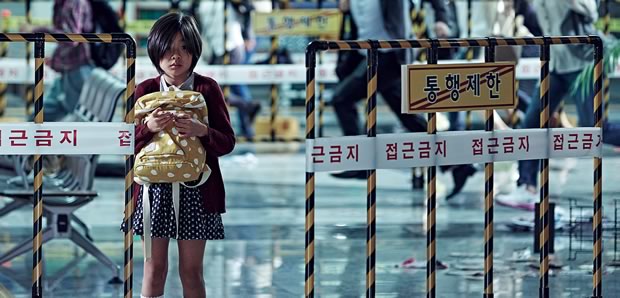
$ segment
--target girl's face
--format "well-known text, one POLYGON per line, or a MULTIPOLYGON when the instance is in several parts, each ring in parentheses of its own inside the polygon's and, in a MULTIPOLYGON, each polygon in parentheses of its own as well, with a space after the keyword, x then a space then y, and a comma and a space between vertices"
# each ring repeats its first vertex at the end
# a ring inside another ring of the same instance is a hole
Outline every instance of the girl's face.
POLYGON ((192 61, 192 57, 186 48, 181 33, 177 33, 169 50, 165 52, 159 63, 160 67, 169 78, 175 81, 181 81, 173 83, 182 83, 189 75, 189 71, 192 61))

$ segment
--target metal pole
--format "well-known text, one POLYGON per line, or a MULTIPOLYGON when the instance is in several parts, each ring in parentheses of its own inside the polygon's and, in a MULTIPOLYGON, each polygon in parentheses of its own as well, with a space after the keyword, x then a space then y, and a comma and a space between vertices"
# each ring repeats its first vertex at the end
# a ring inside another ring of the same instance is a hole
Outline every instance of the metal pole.
MULTIPOLYGON (((494 296, 493 283, 493 239, 494 229, 493 225, 494 207, 494 194, 493 190, 494 176, 494 162, 485 163, 485 205, 484 252, 485 259, 484 264, 484 298, 491 298, 494 296)), ((490 63, 495 62, 495 38, 489 38, 489 44, 485 49, 485 62, 490 63)), ((486 124, 484 129, 489 132, 493 132, 494 128, 494 109, 489 109, 485 111, 486 124)))
MULTIPOLYGON (((30 117, 32 114, 33 94, 33 90, 31 85, 26 85, 25 94, 26 107, 25 105, 26 112, 25 110, 27 116, 30 117)), ((26 3, 26 23, 31 26, 31 0, 26 0, 25 5, 26 3)), ((26 41, 26 49, 25 53, 26 57, 26 66, 29 70, 30 68, 31 54, 31 50, 30 43, 26 41)))
MULTIPOLYGON (((42 246, 43 236, 42 232, 43 210, 42 185, 43 182, 42 161, 41 155, 34 155, 34 195, 33 218, 33 253, 32 276, 32 297, 43 297, 42 280, 43 267, 42 260, 42 246)), ((43 106, 44 78, 44 60, 45 52, 44 48, 45 44, 43 34, 37 34, 37 39, 35 42, 35 64, 34 105, 35 112, 34 123, 41 124, 44 120, 43 106)))
MULTIPOLYGON (((276 141, 276 129, 275 124, 277 115, 278 97, 278 89, 276 84, 271 84, 271 104, 270 127, 271 141, 274 142, 276 141)), ((277 50, 279 46, 278 41, 278 36, 272 36, 271 39, 270 60, 270 64, 273 65, 277 64, 277 50)), ((278 4, 278 0, 272 0, 272 9, 277 9, 278 4)))
MULTIPOLYGON (((124 236, 124 298, 131 298, 133 289, 133 228, 132 224, 133 212, 133 177, 134 155, 125 155, 125 214, 124 219, 127 229, 124 236)), ((125 97, 125 122, 129 124, 134 123, 135 83, 135 73, 136 45, 132 38, 128 37, 125 39, 127 63, 126 64, 126 83, 127 85, 125 97)))
MULTIPOLYGON (((540 240, 540 275, 539 296, 545 298, 549 297, 549 241, 549 186, 548 182, 549 174, 549 159, 542 159, 540 163, 540 225, 541 229, 539 234, 540 240)), ((544 43, 541 47, 541 74, 540 97, 541 102, 540 119, 540 128, 549 129, 549 71, 550 43, 549 39, 545 36, 544 43)))
MULTIPOLYGON (((603 233, 602 223, 602 157, 594 157, 594 186, 593 205, 594 209, 593 226, 593 297, 598 298, 602 297, 602 231, 603 233)), ((603 47, 602 40, 597 36, 592 37, 595 50, 594 53, 595 66, 594 71, 594 92, 595 96, 593 101, 594 107, 595 127, 602 129, 603 126, 604 116, 602 101, 603 63, 603 47)))
MULTIPOLYGON (((429 166, 427 169, 427 212, 426 216, 427 226, 427 234, 426 232, 427 242, 426 252, 427 260, 427 273, 426 280, 427 298, 434 298, 436 294, 435 286, 436 282, 436 243, 435 245, 436 236, 436 166, 429 166)), ((428 57, 428 64, 437 64, 438 56, 438 40, 432 40, 432 47, 427 49, 428 57)), ((437 133, 436 124, 436 113, 428 113, 428 118, 427 133, 433 135, 437 133)))
MULTIPOLYGON (((366 249, 366 298, 375 297, 375 284, 376 244, 376 169, 367 170, 367 210, 366 249)), ((376 137, 376 122, 377 118, 376 101, 377 92, 378 42, 370 42, 374 43, 372 48, 367 51, 367 65, 368 63, 367 73, 367 137, 372 138, 376 137)))
MULTIPOLYGON (((314 239, 314 218, 315 220, 314 207, 315 201, 314 197, 315 187, 313 170, 306 170, 305 186, 306 184, 305 193, 306 200, 305 209, 305 297, 308 298, 314 297, 314 250, 315 246, 314 239)), ((315 119, 315 82, 316 60, 316 52, 313 46, 309 45, 306 51, 306 99, 305 103, 306 113, 306 142, 314 143, 315 135, 315 131, 314 127, 315 119)), ((312 149, 307 146, 307 150, 312 149)))
MULTIPOLYGON (((609 77, 605 76, 603 85, 604 95, 604 117, 608 119, 609 113, 610 90, 610 82, 609 77)), ((604 33, 607 37, 610 33, 610 17, 609 0, 604 0, 604 9, 605 13, 604 18, 604 33)))
MULTIPOLYGON (((3 82, 0 82, 0 116, 3 116, 5 114, 7 103, 7 99, 6 95, 7 91, 7 84, 3 82)), ((2 10, 2 32, 7 34, 9 24, 9 20, 11 13, 8 9, 4 9, 6 10, 2 10)), ((8 43, 0 43, 0 58, 6 57, 8 52, 8 43)))

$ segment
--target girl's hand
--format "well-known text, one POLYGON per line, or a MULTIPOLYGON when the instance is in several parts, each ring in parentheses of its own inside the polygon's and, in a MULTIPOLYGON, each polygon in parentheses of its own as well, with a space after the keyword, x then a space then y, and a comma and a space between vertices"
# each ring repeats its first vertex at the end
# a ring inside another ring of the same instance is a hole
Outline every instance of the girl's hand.
POLYGON ((208 126, 195 119, 194 119, 189 116, 185 114, 181 114, 174 118, 174 123, 176 127, 179 132, 180 136, 185 137, 202 137, 208 135, 208 126))
POLYGON ((156 133, 161 131, 171 124, 174 117, 168 113, 162 112, 161 108, 157 108, 151 115, 151 116, 147 118, 146 123, 147 127, 151 132, 156 133))

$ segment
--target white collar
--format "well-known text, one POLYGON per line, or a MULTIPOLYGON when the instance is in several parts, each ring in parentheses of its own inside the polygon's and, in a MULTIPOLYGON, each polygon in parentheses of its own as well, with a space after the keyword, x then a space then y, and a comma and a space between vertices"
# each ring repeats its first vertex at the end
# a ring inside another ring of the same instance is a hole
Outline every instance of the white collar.
POLYGON ((192 91, 194 86, 194 74, 192 71, 192 73, 179 87, 172 85, 169 86, 165 80, 163 73, 160 78, 160 91, 192 91))

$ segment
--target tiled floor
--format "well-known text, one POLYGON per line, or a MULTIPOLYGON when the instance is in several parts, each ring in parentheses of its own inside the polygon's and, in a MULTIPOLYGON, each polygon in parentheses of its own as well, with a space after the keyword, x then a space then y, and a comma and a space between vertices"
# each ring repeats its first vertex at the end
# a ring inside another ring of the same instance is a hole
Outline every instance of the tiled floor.
MULTIPOLYGON (((298 147, 290 145, 278 148, 244 147, 258 154, 243 154, 243 146, 239 146, 237 154, 221 159, 226 183, 228 211, 224 216, 226 240, 208 242, 204 265, 208 297, 302 297, 304 280, 304 158, 298 147)), ((316 293, 318 297, 365 297, 366 181, 338 181, 323 172, 316 175, 316 293)), ((381 170, 378 174, 377 209, 377 297, 424 297, 426 269, 422 268, 402 268, 401 263, 411 256, 424 265, 426 248, 424 191, 411 191, 410 172, 381 170)), ((443 196, 452 188, 449 174, 440 174, 438 184, 437 235, 437 258, 450 267, 437 273, 437 297, 478 297, 482 294, 483 212, 483 174, 479 171, 466 186, 464 200, 447 205, 443 196)), ((82 252, 65 239, 44 245, 46 297, 123 297, 123 286, 107 284, 113 274, 90 256, 83 257, 82 252), (66 274, 54 284, 51 276, 58 272, 66 274), (76 265, 70 268, 61 268, 76 258, 76 265)), ((533 247, 533 232, 513 232, 506 225, 518 217, 527 217, 529 213, 496 206, 495 211, 495 297, 536 297, 538 292, 538 271, 529 265, 537 263, 538 254, 531 253, 533 262, 518 262, 511 260, 518 254, 527 254, 533 247)), ((118 228, 123 215, 123 180, 119 178, 97 178, 95 187, 101 196, 77 212, 90 228, 97 245, 119 265, 123 264, 123 236, 118 228)), ((566 266, 561 270, 555 270, 550 280, 552 297, 585 297, 591 295, 591 225, 584 225, 584 241, 569 242, 567 231, 559 232, 555 241, 556 261, 566 266), (571 262, 567 256, 581 245, 584 250, 571 262)), ((551 199, 567 209, 569 197, 589 208, 592 198, 592 160, 552 160, 551 199)), ((30 297, 31 253, 0 266, 0 297, 30 297)), ((0 218, 0 253, 5 252, 17 243, 30 237, 32 212, 28 207, 0 218)), ((613 199, 620 199, 620 185, 614 173, 620 165, 620 155, 608 149, 604 169, 605 217, 613 221, 613 199)), ((620 289, 620 269, 609 266, 614 257, 612 231, 606 229, 604 247, 604 297, 619 297, 620 289)), ((182 288, 178 275, 176 244, 172 241, 166 297, 182 297, 182 288)), ((134 297, 139 297, 142 273, 142 253, 139 242, 137 238, 134 250, 134 297)), ((510 186, 514 169, 506 163, 497 165, 496 185, 510 186)), ((10 200, 0 197, 0 206, 10 200)))

